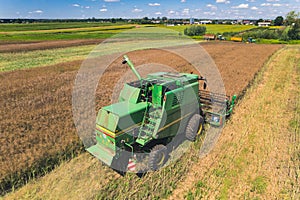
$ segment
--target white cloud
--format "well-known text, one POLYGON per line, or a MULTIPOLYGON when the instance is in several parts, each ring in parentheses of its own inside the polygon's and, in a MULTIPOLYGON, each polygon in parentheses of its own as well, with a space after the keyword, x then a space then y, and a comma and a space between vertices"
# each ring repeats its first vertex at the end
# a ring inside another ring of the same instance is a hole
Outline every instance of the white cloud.
POLYGON ((250 8, 252 9, 250 10, 258 10, 258 8, 254 6, 250 8))
POLYGON ((156 12, 155 15, 162 15, 162 13, 160 12, 156 12))
POLYGON ((91 7, 89 6, 84 7, 87 9, 88 9, 91 7))
POLYGON ((207 15, 211 15, 212 16, 216 14, 215 12, 205 12, 202 14, 207 15))
POLYGON ((33 13, 42 14, 44 12, 41 10, 37 10, 33 11, 33 13))
POLYGON ((144 11, 141 9, 136 8, 132 10, 132 12, 137 13, 144 11))
POLYGON ((158 3, 150 3, 147 5, 152 6, 160 6, 160 4, 158 3))
POLYGON ((274 7, 278 7, 282 6, 282 4, 273 4, 274 7))
POLYGON ((187 1, 185 0, 181 0, 181 3, 185 3, 187 1))
POLYGON ((268 2, 279 2, 281 0, 265 0, 268 2))
POLYGON ((102 8, 101 10, 100 8, 100 12, 107 12, 107 9, 106 8, 102 8))
POLYGON ((244 9, 249 8, 249 4, 240 4, 240 5, 232 7, 233 8, 240 9, 244 9))
POLYGON ((207 4, 206 7, 208 7, 212 9, 213 10, 217 10, 217 7, 216 6, 211 4, 207 4))
POLYGON ((121 0, 104 0, 104 2, 119 2, 121 0))
POLYGON ((252 2, 252 3, 256 1, 254 0, 245 0, 248 2, 252 2))
POLYGON ((263 6, 263 7, 267 6, 271 6, 271 4, 269 3, 263 3, 259 6, 263 6))
POLYGON ((80 7, 80 5, 78 4, 72 4, 73 7, 80 7))
POLYGON ((185 15, 189 15, 190 9, 186 8, 187 9, 183 9, 182 14, 185 15))
POLYGON ((227 0, 216 0, 216 3, 222 3, 229 4, 231 2, 227 0))
POLYGON ((167 12, 169 13, 167 14, 175 14, 175 11, 171 10, 167 12))

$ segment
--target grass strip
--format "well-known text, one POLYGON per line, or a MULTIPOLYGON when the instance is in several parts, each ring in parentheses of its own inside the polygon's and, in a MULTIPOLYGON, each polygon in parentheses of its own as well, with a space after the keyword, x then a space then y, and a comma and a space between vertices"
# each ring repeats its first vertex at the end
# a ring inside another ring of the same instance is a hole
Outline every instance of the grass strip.
POLYGON ((216 151, 226 150, 226 155, 219 155, 209 169, 205 172, 205 176, 198 178, 203 184, 192 187, 184 196, 188 199, 198 199, 212 197, 219 199, 237 199, 241 198, 250 199, 268 198, 272 196, 277 199, 295 199, 299 198, 299 153, 299 124, 296 122, 299 118, 299 78, 299 64, 300 60, 299 53, 300 48, 299 47, 287 47, 275 54, 263 69, 263 73, 259 73, 258 80, 248 90, 245 97, 236 110, 232 120, 226 127, 223 134, 226 135, 216 151))

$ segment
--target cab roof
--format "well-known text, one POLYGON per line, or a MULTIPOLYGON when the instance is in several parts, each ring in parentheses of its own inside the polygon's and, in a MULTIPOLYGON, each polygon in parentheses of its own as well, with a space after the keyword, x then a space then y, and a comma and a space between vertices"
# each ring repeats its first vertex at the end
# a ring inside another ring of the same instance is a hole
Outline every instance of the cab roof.
POLYGON ((129 83, 129 85, 136 87, 140 87, 140 85, 145 85, 149 84, 154 85, 154 84, 158 85, 167 86, 173 85, 182 86, 190 84, 198 81, 198 75, 194 74, 181 73, 167 72, 158 72, 156 73, 148 74, 147 77, 140 80, 129 83))

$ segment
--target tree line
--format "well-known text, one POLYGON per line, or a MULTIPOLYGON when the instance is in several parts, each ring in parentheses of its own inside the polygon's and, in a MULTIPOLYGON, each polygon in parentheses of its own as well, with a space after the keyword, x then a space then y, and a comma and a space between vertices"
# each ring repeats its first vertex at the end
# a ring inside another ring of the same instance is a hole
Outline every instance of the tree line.
MULTIPOLYGON (((254 38, 273 39, 277 39, 285 41, 294 40, 300 40, 300 18, 299 20, 300 13, 296 13, 295 11, 292 11, 287 14, 285 19, 281 16, 275 17, 277 18, 273 21, 273 25, 277 26, 281 26, 283 25, 287 27, 283 29, 267 29, 262 27, 260 28, 252 29, 248 31, 246 31, 243 35, 244 38, 252 37, 254 38)), ((184 33, 185 35, 190 36, 195 36, 204 35, 206 32, 206 28, 203 26, 198 26, 194 25, 189 27, 185 28, 184 33)), ((231 36, 235 34, 238 34, 236 33, 232 33, 231 36)), ((264 21, 262 20, 258 20, 258 22, 260 21, 264 21)))

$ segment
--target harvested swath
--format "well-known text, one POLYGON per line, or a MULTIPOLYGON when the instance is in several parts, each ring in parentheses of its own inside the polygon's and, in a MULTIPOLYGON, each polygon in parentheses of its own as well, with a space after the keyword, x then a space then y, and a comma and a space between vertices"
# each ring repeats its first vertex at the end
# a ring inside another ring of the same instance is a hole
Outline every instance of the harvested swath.
POLYGON ((210 198, 221 199, 238 199, 242 197, 244 199, 283 199, 299 199, 300 195, 299 191, 300 187, 298 174, 300 162, 299 152, 300 146, 299 128, 300 98, 300 87, 299 89, 300 75, 299 66, 300 60, 299 47, 295 46, 289 46, 275 54, 264 68, 247 92, 243 100, 235 110, 235 113, 230 121, 223 130, 222 136, 213 150, 209 155, 190 166, 190 171, 185 175, 170 199, 206 199, 210 198))

